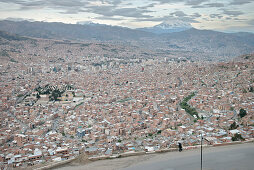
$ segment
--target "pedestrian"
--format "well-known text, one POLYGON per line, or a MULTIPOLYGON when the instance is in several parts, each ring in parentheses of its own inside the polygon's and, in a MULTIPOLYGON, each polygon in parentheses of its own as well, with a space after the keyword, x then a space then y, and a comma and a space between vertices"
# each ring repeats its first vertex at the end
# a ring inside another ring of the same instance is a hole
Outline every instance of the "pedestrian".
POLYGON ((179 149, 179 152, 183 151, 182 150, 182 145, 179 141, 178 145, 179 149))

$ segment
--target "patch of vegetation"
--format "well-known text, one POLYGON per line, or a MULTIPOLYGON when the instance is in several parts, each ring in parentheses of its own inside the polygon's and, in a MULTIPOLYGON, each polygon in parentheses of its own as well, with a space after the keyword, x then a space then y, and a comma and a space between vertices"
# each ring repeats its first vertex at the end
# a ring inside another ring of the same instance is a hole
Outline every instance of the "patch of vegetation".
POLYGON ((38 92, 36 95, 37 100, 38 99, 40 99, 40 96, 38 92))
POLYGON ((183 99, 183 100, 180 104, 181 108, 182 108, 188 113, 193 116, 196 115, 197 117, 198 118, 199 118, 198 114, 195 108, 194 108, 189 105, 188 106, 188 102, 194 95, 195 97, 195 93, 194 92, 190 94, 190 95, 183 99))
POLYGON ((75 92, 72 92, 73 97, 75 97, 75 92))
POLYGON ((103 64, 101 63, 92 63, 93 66, 101 66, 103 64))
POLYGON ((18 63, 15 59, 11 58, 10 61, 13 62, 18 63))
POLYGON ((249 92, 254 92, 254 88, 252 86, 249 88, 249 92))
POLYGON ((0 56, 6 57, 10 57, 9 53, 5 50, 1 50, 3 51, 0 51, 0 56))
POLYGON ((40 86, 35 89, 35 91, 37 91, 38 92, 36 96, 39 100, 39 95, 49 95, 49 100, 52 101, 61 101, 58 98, 62 96, 62 94, 66 91, 64 90, 68 89, 68 84, 66 87, 59 89, 57 87, 49 86, 48 84, 43 87, 40 87, 40 86))
POLYGON ((250 59, 253 59, 254 57, 254 55, 247 55, 243 57, 245 58, 243 59, 248 59, 246 60, 250 59))
POLYGON ((230 125, 230 129, 228 130, 232 130, 237 128, 239 126, 235 124, 237 123, 235 122, 234 122, 230 125))
POLYGON ((44 50, 47 51, 49 50, 49 47, 44 47, 44 50))
POLYGON ((245 89, 243 89, 243 93, 247 93, 247 90, 245 89))
POLYGON ((241 141, 239 140, 243 141, 245 139, 241 136, 242 135, 237 133, 232 137, 232 141, 241 141))
POLYGON ((230 111, 233 111, 234 109, 235 108, 231 106, 230 109, 230 111))
POLYGON ((148 134, 149 138, 150 137, 154 135, 151 133, 148 134))
POLYGON ((242 107, 239 112, 239 114, 240 118, 241 118, 247 115, 246 109, 245 111, 242 107))
POLYGON ((76 105, 74 109, 75 109, 85 103, 83 102, 79 103, 78 105, 76 105))
POLYGON ((18 94, 17 97, 19 98, 25 96, 22 94, 18 94))
POLYGON ((64 92, 65 91, 60 91, 59 89, 55 89, 55 91, 54 89, 49 97, 49 100, 52 101, 61 101, 57 98, 60 97, 61 97, 64 92))

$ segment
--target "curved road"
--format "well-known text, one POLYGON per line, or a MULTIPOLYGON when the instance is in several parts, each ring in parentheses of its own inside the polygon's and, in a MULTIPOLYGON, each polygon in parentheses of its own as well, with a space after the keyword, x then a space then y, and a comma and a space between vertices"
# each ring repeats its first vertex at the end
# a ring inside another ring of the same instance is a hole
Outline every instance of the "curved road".
MULTIPOLYGON (((220 147, 204 148, 203 153, 203 170, 254 170, 254 144, 252 143, 250 144, 236 145, 220 147)), ((135 170, 139 169, 152 170, 196 170, 201 169, 200 162, 200 150, 193 150, 191 151, 186 151, 186 153, 169 153, 167 156, 163 157, 160 156, 145 162, 125 168, 125 170, 135 170)))
MULTIPOLYGON (((64 167, 59 167, 59 169, 63 169, 82 170, 118 170, 118 169, 125 170, 200 170, 200 150, 198 149, 180 152, 171 152, 160 154, 148 154, 140 156, 135 156, 123 158, 108 160, 97 161, 81 165, 82 164, 69 164, 64 167)), ((203 170, 254 170, 254 143, 249 143, 247 144, 241 144, 226 146, 203 148, 203 170)))

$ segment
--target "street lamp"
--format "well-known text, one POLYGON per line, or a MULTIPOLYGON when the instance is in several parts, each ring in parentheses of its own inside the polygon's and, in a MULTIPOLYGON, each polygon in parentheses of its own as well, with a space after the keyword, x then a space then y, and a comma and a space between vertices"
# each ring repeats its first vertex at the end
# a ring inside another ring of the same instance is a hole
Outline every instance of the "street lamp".
POLYGON ((203 158, 202 151, 202 143, 203 139, 202 132, 201 133, 201 170, 202 170, 202 162, 203 158))

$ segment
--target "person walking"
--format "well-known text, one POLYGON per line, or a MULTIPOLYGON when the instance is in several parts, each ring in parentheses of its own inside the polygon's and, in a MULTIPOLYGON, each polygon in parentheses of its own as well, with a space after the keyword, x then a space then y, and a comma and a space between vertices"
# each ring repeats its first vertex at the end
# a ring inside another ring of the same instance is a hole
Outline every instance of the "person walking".
POLYGON ((179 149, 179 152, 183 151, 182 150, 182 145, 179 141, 178 145, 179 149))

